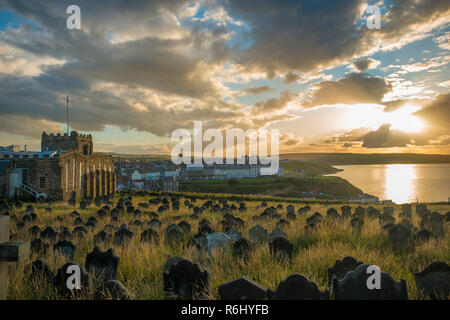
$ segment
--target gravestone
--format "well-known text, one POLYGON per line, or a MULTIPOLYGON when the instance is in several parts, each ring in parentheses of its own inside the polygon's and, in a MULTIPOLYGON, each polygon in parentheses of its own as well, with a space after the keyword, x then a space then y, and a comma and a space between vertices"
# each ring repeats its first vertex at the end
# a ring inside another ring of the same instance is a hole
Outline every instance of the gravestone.
POLYGON ((363 228, 364 224, 364 220, 363 220, 358 217, 353 217, 350 222, 353 229, 357 231, 359 231, 363 228))
POLYGON ((232 244, 232 251, 234 255, 239 256, 248 257, 249 254, 253 251, 255 247, 254 243, 249 240, 245 238, 241 238, 232 244))
POLYGON ((23 261, 29 257, 30 253, 30 244, 27 242, 10 242, 10 217, 1 215, 0 218, 0 300, 6 300, 7 296, 7 275, 10 262, 18 262, 23 261))
POLYGON ((236 230, 234 229, 227 231, 227 234, 232 240, 233 241, 235 242, 242 238, 243 238, 242 234, 236 230))
POLYGON ((341 207, 342 215, 343 218, 349 218, 351 215, 351 207, 347 205, 341 207))
POLYGON ((170 257, 164 266, 163 277, 165 299, 176 299, 191 300, 198 299, 207 294, 209 283, 209 275, 207 270, 203 270, 198 264, 186 259, 179 257, 170 257))
POLYGON ((133 232, 129 230, 125 227, 121 227, 118 231, 115 232, 114 237, 114 241, 116 245, 121 245, 128 244, 131 240, 134 234, 133 232))
POLYGON ((275 240, 275 239, 280 237, 287 238, 287 234, 277 225, 269 236, 269 241, 271 241, 275 240))
POLYGON ((342 261, 337 259, 333 267, 329 268, 328 269, 328 285, 330 288, 332 281, 333 277, 338 278, 336 279, 341 280, 348 272, 353 271, 360 265, 364 263, 360 261, 359 262, 354 259, 353 257, 347 256, 342 261))
POLYGON ((227 282, 219 286, 218 290, 220 298, 223 300, 262 300, 266 299, 266 289, 261 286, 257 283, 251 280, 246 277, 242 277, 237 279, 227 282))
POLYGON ((256 225, 250 229, 249 232, 249 237, 251 241, 259 243, 264 242, 267 240, 268 234, 267 230, 263 228, 263 227, 259 225, 256 225))
POLYGON ((30 242, 30 248, 31 254, 44 255, 47 253, 50 247, 50 244, 46 241, 39 238, 37 238, 30 242))
POLYGON ((414 274, 418 292, 421 297, 430 299, 435 300, 448 300, 450 297, 450 266, 444 262, 434 262, 431 264, 422 271, 414 274))
POLYGON ((293 256, 293 245, 286 238, 282 237, 278 237, 270 242, 269 244, 270 252, 271 254, 278 258, 285 259, 287 258, 291 260, 293 256))
POLYGON ((184 238, 184 234, 176 224, 173 224, 168 227, 167 228, 165 232, 166 239, 169 243, 173 242, 176 243, 180 243, 182 242, 184 238))
POLYGON ((267 296, 269 300, 329 300, 329 294, 328 289, 322 292, 318 287, 316 283, 307 279, 303 274, 293 274, 288 276, 285 280, 281 281, 276 291, 267 290, 267 296))
POLYGON ((401 224, 397 224, 392 227, 392 228, 388 230, 388 234, 390 242, 394 250, 403 250, 412 249, 414 246, 413 237, 411 232, 408 228, 401 224))
POLYGON ((227 235, 223 233, 219 232, 215 232, 215 233, 210 234, 206 237, 207 241, 207 250, 209 254, 212 254, 212 250, 221 248, 226 249, 228 246, 232 241, 232 239, 227 235))
POLYGON ((116 279, 119 262, 119 258, 114 255, 114 250, 111 248, 104 252, 97 247, 95 247, 94 250, 86 255, 85 266, 87 271, 95 275, 96 279, 100 280, 104 282, 116 279))
POLYGON ((75 259, 74 258, 76 246, 70 241, 66 240, 61 240, 53 246, 53 251, 56 253, 67 256, 71 260, 75 259))
POLYGON ((365 264, 359 266, 353 271, 348 272, 342 280, 333 279, 333 294, 335 300, 407 300, 408 298, 407 288, 405 280, 401 279, 400 282, 396 282, 389 274, 380 271, 380 289, 369 289, 367 285, 367 281, 370 276, 372 276, 372 273, 367 273, 367 268, 371 265, 365 264))
POLYGON ((78 265, 74 262, 70 261, 70 262, 65 263, 62 267, 58 269, 54 278, 54 285, 57 290, 61 294, 66 298, 72 297, 82 293, 88 286, 89 282, 88 276, 81 266, 78 265), (80 280, 81 290, 75 289, 72 290, 67 287, 67 282, 72 273, 71 272, 67 272, 69 267, 75 265, 80 268, 80 280))
POLYGON ((111 240, 112 236, 112 235, 103 230, 99 232, 94 236, 94 242, 97 243, 106 242, 111 240))
POLYGON ((142 242, 157 243, 159 242, 159 235, 157 231, 151 228, 149 228, 141 233, 141 240, 142 242))

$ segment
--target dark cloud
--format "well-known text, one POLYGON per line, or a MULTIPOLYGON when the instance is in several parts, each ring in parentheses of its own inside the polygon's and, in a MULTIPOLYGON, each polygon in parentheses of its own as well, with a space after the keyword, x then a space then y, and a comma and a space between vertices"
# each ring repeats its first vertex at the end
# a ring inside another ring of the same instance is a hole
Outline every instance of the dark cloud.
POLYGON ((302 106, 311 107, 322 105, 343 104, 372 103, 380 103, 385 94, 391 91, 392 87, 386 80, 380 77, 374 77, 361 73, 354 73, 335 81, 324 81, 319 83, 314 86, 314 90, 308 95, 307 100, 302 106))
POLYGON ((266 113, 275 111, 280 110, 287 106, 288 103, 292 101, 294 97, 289 90, 288 90, 281 92, 278 98, 274 98, 261 102, 254 104, 254 107, 253 112, 256 114, 266 113))
POLYGON ((275 90, 275 89, 270 87, 266 85, 264 86, 252 87, 245 89, 244 88, 244 92, 252 94, 258 94, 266 92, 275 90))
POLYGON ((431 102, 431 99, 427 99, 423 98, 425 99, 399 99, 381 103, 385 106, 384 111, 387 112, 391 112, 402 107, 406 105, 422 106, 426 104, 431 102))
POLYGON ((360 59, 353 61, 352 65, 355 70, 361 72, 371 69, 373 69, 377 67, 380 63, 380 61, 378 61, 372 58, 363 58, 365 59, 360 59))
POLYGON ((432 130, 436 132, 441 134, 448 133, 450 126, 450 93, 446 93, 437 96, 433 101, 426 105, 420 110, 414 113, 414 115, 422 119, 426 122, 432 126, 432 130))
POLYGON ((411 138, 406 133, 396 130, 391 130, 389 124, 384 124, 377 130, 369 133, 363 136, 363 142, 362 147, 369 148, 384 148, 401 147, 405 147, 409 144, 411 144, 411 138))

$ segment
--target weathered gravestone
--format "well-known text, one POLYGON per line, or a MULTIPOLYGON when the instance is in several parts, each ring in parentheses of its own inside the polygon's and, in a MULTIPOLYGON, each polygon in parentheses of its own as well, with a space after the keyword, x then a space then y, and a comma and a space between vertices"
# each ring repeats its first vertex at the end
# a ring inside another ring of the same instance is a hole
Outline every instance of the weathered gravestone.
POLYGON ((450 266, 443 262, 434 262, 431 264, 422 271, 414 274, 418 292, 421 297, 430 299, 435 300, 450 300, 450 266))
POLYGON ((250 229, 249 232, 249 237, 251 241, 256 242, 264 242, 267 240, 268 234, 267 230, 263 228, 263 227, 259 225, 256 225, 250 229))
POLYGON ((248 257, 251 252, 255 249, 255 247, 254 243, 249 240, 245 238, 241 238, 232 244, 232 251, 234 255, 239 256, 248 257))
POLYGON ((329 300, 329 293, 328 289, 322 292, 318 287, 316 283, 307 279, 303 274, 291 274, 284 280, 280 282, 276 291, 267 290, 267 296, 269 300, 329 300))
POLYGON ((228 246, 232 241, 232 239, 226 234, 220 232, 216 232, 211 234, 210 234, 206 237, 207 241, 207 250, 209 254, 212 254, 212 251, 215 250, 220 249, 218 248, 226 249, 228 246))
POLYGON ((405 226, 401 224, 397 224, 388 230, 388 232, 389 240, 394 250, 404 250, 413 249, 414 247, 414 243, 412 234, 410 230, 405 226))
POLYGON ((80 295, 88 288, 89 282, 89 278, 88 276, 81 266, 78 265, 74 262, 70 261, 65 264, 57 270, 53 283, 58 292, 66 298, 69 298, 75 296, 80 295), (74 272, 68 268, 72 266, 77 266, 80 271, 80 289, 70 289, 68 286, 68 281, 71 277, 74 272))
POLYGON ((24 260, 28 258, 30 253, 30 244, 27 242, 10 242, 10 217, 1 215, 0 218, 0 300, 6 300, 7 294, 7 274, 10 262, 19 262, 24 260))
POLYGON ((207 294, 209 283, 209 275, 207 270, 203 271, 198 264, 186 259, 179 257, 170 257, 164 266, 163 277, 165 299, 175 299, 192 300, 201 298, 207 294))
POLYGON ((111 248, 104 252, 97 247, 95 247, 94 250, 86 255, 85 266, 87 271, 95 275, 96 279, 104 282, 116 279, 119 262, 119 258, 114 255, 114 250, 111 248))
POLYGON ((276 239, 281 237, 283 238, 287 238, 287 234, 277 225, 269 236, 269 241, 272 241, 276 239))
POLYGON ((266 299, 266 289, 261 286, 257 283, 251 280, 246 277, 243 277, 227 282, 219 286, 218 290, 221 300, 262 300, 266 299))
POLYGON ((357 267, 355 271, 348 272, 342 280, 333 279, 333 294, 335 300, 407 300, 408 298, 407 288, 405 280, 401 279, 400 282, 396 282, 389 274, 380 271, 380 289, 375 288, 369 289, 368 282, 369 277, 373 276, 373 273, 367 272, 367 270, 370 265, 364 264, 357 267))
POLYGON ((290 241, 283 237, 278 237, 273 240, 269 243, 270 253, 277 258, 283 259, 287 259, 291 260, 293 256, 293 244, 289 242, 290 241))
POLYGON ((330 288, 332 281, 333 277, 339 279, 337 280, 341 280, 348 272, 353 271, 360 265, 364 263, 360 261, 359 262, 355 259, 353 257, 347 256, 341 261, 342 260, 337 260, 332 268, 328 268, 328 285, 330 288))
POLYGON ((53 246, 53 250, 55 254, 56 253, 67 256, 70 260, 73 260, 74 258, 76 247, 71 241, 65 240, 61 240, 53 246))

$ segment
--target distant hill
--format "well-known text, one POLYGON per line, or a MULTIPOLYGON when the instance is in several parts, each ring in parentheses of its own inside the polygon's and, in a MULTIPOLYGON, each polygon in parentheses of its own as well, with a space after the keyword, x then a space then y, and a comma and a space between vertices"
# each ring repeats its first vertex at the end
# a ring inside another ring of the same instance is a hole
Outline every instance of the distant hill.
POLYGON ((333 174, 338 172, 342 170, 333 167, 326 163, 320 162, 304 161, 292 160, 284 161, 279 164, 283 167, 285 175, 320 175, 333 174))
POLYGON ((354 186, 344 179, 337 177, 266 177, 262 178, 240 179, 232 182, 225 180, 180 181, 179 188, 180 192, 220 193, 235 194, 270 195, 272 196, 298 198, 308 196, 302 193, 314 192, 316 194, 323 193, 323 196, 315 196, 319 199, 335 198, 340 199, 349 199, 362 194, 363 191, 354 186))
POLYGON ((292 160, 322 162, 331 165, 346 165, 369 164, 415 164, 438 163, 450 163, 450 155, 428 154, 411 154, 407 153, 391 154, 365 154, 343 153, 293 153, 291 154, 280 154, 280 160, 287 159, 292 160))

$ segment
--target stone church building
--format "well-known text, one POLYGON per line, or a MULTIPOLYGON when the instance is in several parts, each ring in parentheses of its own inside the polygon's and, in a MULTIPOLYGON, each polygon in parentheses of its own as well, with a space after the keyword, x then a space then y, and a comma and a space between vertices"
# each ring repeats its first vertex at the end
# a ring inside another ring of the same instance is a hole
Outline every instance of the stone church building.
POLYGON ((41 143, 41 152, 14 152, 0 151, 1 162, 8 164, 1 174, 4 180, 1 191, 2 196, 6 195, 10 198, 15 197, 28 197, 54 199, 59 201, 76 200, 88 198, 94 199, 99 196, 109 196, 115 194, 116 186, 116 177, 114 170, 113 157, 99 153, 93 153, 93 143, 91 135, 83 135, 73 131, 69 134, 48 134, 43 131, 41 143))

